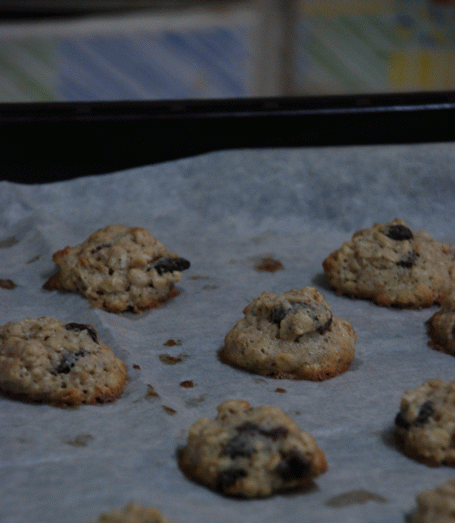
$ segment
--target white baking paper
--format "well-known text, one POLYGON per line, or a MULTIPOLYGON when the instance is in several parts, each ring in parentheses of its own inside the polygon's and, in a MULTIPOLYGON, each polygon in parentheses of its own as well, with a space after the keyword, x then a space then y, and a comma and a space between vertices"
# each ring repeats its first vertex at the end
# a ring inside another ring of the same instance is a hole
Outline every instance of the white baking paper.
POLYGON ((96 519, 101 512, 133 502, 159 507, 167 517, 181 523, 310 523, 323 522, 399 523, 415 507, 415 494, 455 476, 451 467, 430 468, 401 454, 394 445, 392 428, 402 393, 430 378, 455 379, 455 358, 429 349, 425 322, 437 308, 410 311, 379 307, 369 302, 334 296, 323 274, 321 261, 359 229, 400 217, 413 229, 424 229, 436 239, 455 244, 454 214, 455 186, 455 146, 449 143, 425 145, 226 151, 110 174, 40 185, 22 185, 0 181, 0 278, 13 280, 15 289, 0 288, 0 324, 30 317, 50 316, 67 321, 93 324, 100 337, 128 367, 129 382, 122 397, 111 404, 65 409, 0 398, 0 520, 4 523, 80 523, 96 519), (232 398, 247 399, 252 405, 269 404, 278 406, 314 437, 327 456, 328 469, 309 489, 258 500, 243 500, 224 497, 188 480, 178 469, 175 452, 185 441, 189 426, 201 416, 215 417, 217 404, 232 398), (312 284, 324 293, 335 314, 350 321, 358 335, 355 359, 349 372, 323 382, 274 380, 222 365, 217 356, 227 332, 242 315, 242 309, 263 291, 282 292, 312 284), (192 261, 177 287, 181 294, 158 309, 138 315, 118 315, 95 309, 81 295, 42 290, 42 285, 55 270, 51 253, 82 241, 96 229, 115 223, 146 227, 171 250, 192 261), (281 261, 283 270, 262 273, 254 267, 266 256, 281 261), (159 355, 169 355, 182 360, 172 366, 163 362, 159 355), (192 380, 193 388, 182 388, 181 381, 192 380), (150 385, 159 396, 150 395, 150 385))

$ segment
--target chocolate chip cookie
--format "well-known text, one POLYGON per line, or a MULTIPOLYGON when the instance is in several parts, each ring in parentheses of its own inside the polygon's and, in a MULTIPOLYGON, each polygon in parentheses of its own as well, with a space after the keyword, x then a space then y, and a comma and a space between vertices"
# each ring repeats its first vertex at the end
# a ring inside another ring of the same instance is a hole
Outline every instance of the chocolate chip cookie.
POLYGON ((417 507, 406 521, 409 523, 450 523, 455 521, 455 479, 452 479, 434 489, 429 489, 422 492, 416 497, 417 507))
POLYGON ((276 407, 264 405, 253 409, 247 401, 229 400, 218 406, 218 416, 213 420, 205 417, 198 420, 190 427, 186 446, 179 450, 178 457, 180 469, 189 477, 218 492, 226 495, 253 498, 266 497, 276 492, 303 487, 311 483, 312 479, 326 471, 327 465, 323 451, 319 448, 311 435, 301 430, 295 422, 276 407))
POLYGON ((37 319, 26 319, 16 323, 10 322, 0 327, 0 390, 6 395, 32 401, 38 401, 60 406, 75 406, 83 403, 90 404, 109 402, 119 397, 123 391, 128 379, 125 366, 121 360, 116 357, 111 349, 100 341, 94 328, 90 325, 75 323, 65 323, 53 318, 42 317, 37 319))
POLYGON ((455 291, 451 291, 445 298, 440 309, 427 321, 428 330, 431 340, 429 344, 433 349, 455 355, 455 291))
POLYGON ((333 316, 331 308, 315 287, 305 287, 300 290, 293 289, 282 294, 264 292, 243 310, 245 317, 239 320, 225 338, 225 344, 219 355, 222 362, 259 374, 276 378, 289 378, 319 381, 333 377, 348 370, 355 353, 355 344, 357 336, 352 326, 348 321, 333 316))
POLYGON ((419 387, 414 390, 405 392, 401 400, 400 410, 395 419, 395 432, 398 445, 405 454, 430 466, 450 465, 455 467, 455 381, 447 382, 438 379, 434 379, 425 382, 419 387))
POLYGON ((172 523, 166 518, 165 518, 159 510, 153 507, 144 507, 134 503, 130 503, 123 509, 115 509, 109 512, 103 514, 93 523, 172 523))
POLYGON ((373 227, 356 232, 351 241, 345 242, 341 248, 331 254, 323 261, 323 268, 330 284, 338 294, 345 294, 353 298, 370 299, 380 306, 395 306, 405 308, 421 308, 440 303, 455 284, 455 246, 434 240, 424 231, 413 232, 403 220, 397 219, 389 223, 383 224, 375 223, 373 227))
POLYGON ((182 279, 182 271, 189 268, 190 262, 172 253, 158 240, 151 236, 148 230, 138 227, 126 227, 122 225, 112 225, 97 231, 81 244, 74 247, 68 247, 54 253, 53 259, 60 269, 45 283, 44 288, 50 290, 65 290, 83 294, 93 306, 112 312, 120 313, 125 311, 140 312, 157 307, 170 298, 179 294, 174 284, 182 279))

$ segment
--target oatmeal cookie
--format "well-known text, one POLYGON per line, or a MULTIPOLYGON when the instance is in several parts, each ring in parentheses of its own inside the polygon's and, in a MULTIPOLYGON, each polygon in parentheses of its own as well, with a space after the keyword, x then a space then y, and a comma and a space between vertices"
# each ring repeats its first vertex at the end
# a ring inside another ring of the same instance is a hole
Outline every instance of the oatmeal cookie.
POLYGON ((440 309, 427 321, 428 330, 431 340, 429 344, 433 349, 455 355, 455 291, 451 291, 445 298, 440 309))
POLYGON ((109 512, 102 514, 94 523, 172 523, 166 518, 165 518, 159 510, 153 507, 144 507, 134 503, 130 503, 123 509, 115 509, 109 512))
POLYGON ((417 506, 414 512, 412 513, 407 521, 410 523, 453 523, 455 520, 455 479, 452 479, 434 489, 429 489, 422 492, 416 497, 417 506))
POLYGON ((395 432, 398 445, 403 451, 407 455, 430 466, 437 466, 444 465, 455 466, 455 381, 445 382, 439 379, 434 379, 425 382, 419 387, 414 390, 405 392, 401 399, 400 410, 395 419, 395 432))
POLYGON ((87 298, 93 306, 112 312, 120 313, 125 311, 140 312, 157 307, 170 298, 179 294, 174 284, 182 279, 182 271, 189 268, 190 262, 172 253, 160 242, 150 235, 149 231, 140 227, 126 227, 122 225, 112 225, 97 231, 81 244, 74 247, 67 247, 53 254, 53 259, 60 269, 45 283, 44 288, 50 290, 63 290, 81 293, 87 298))
POLYGON ((319 381, 333 377, 348 370, 355 353, 355 344, 357 336, 352 326, 348 321, 333 316, 330 306, 326 302, 323 295, 313 287, 305 287, 300 290, 293 289, 282 294, 264 292, 243 310, 245 317, 239 320, 225 338, 225 344, 219 355, 222 362, 259 374, 276 378, 289 378, 319 381))
POLYGON ((214 490, 227 495, 254 498, 266 497, 276 492, 303 487, 311 483, 312 479, 326 471, 327 465, 323 451, 318 447, 313 437, 300 429, 296 423, 276 407, 264 405, 253 409, 247 401, 229 400, 218 406, 218 414, 215 420, 204 417, 199 419, 190 427, 187 443, 178 453, 179 466, 186 475, 214 490))
POLYGON ((330 284, 338 294, 345 294, 353 298, 370 299, 380 306, 394 306, 406 308, 417 308, 428 307, 436 303, 440 303, 455 284, 455 246, 434 240, 424 231, 413 232, 402 220, 396 219, 390 223, 382 224, 375 223, 373 227, 356 232, 351 241, 345 242, 341 248, 331 254, 323 261, 323 268, 330 284))
POLYGON ((65 323, 53 318, 42 317, 37 319, 26 319, 16 323, 10 322, 0 327, 0 389, 4 394, 32 401, 39 401, 60 406, 75 406, 83 403, 90 404, 109 402, 119 397, 123 391, 128 379, 125 364, 115 356, 110 348, 99 340, 97 333, 91 325, 76 323, 65 323))

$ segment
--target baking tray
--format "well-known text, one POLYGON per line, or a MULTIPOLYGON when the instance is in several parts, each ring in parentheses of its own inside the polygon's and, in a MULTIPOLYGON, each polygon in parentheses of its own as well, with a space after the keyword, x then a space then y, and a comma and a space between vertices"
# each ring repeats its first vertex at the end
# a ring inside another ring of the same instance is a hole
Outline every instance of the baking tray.
POLYGON ((0 277, 17 285, 11 289, 1 289, 0 325, 28 317, 53 316, 67 322, 88 323, 127 365, 130 380, 121 398, 111 404, 68 409, 18 402, 0 396, 0 520, 9 523, 60 521, 66 523, 94 521, 101 512, 133 502, 158 506, 172 521, 194 523, 296 523, 340 523, 403 523, 419 492, 453 477, 453 467, 430 468, 401 454, 393 441, 393 423, 402 393, 429 378, 454 379, 455 358, 429 348, 425 322, 436 309, 398 310, 336 295, 324 277, 321 261, 359 229, 400 216, 414 229, 424 229, 436 239, 455 244, 453 201, 455 197, 452 92, 351 97, 114 103, 31 104, 3 105, 0 109, 2 177, 19 183, 0 182, 0 277), (264 500, 233 500, 188 480, 178 468, 174 453, 184 442, 191 423, 203 416, 214 417, 219 402, 234 398, 278 406, 314 437, 327 456, 329 468, 308 490, 276 495, 264 500), (240 371, 221 363, 217 356, 227 332, 242 315, 242 309, 263 291, 279 293, 308 285, 319 288, 336 315, 350 321, 358 335, 355 358, 349 371, 324 382, 277 380, 240 371), (146 227, 171 250, 191 260, 191 267, 178 286, 179 296, 161 307, 140 315, 117 315, 94 308, 78 294, 44 291, 42 285, 55 270, 51 253, 82 241, 97 228, 116 223, 146 227), (282 270, 263 272, 256 267, 269 257, 282 263, 282 270), (192 389, 180 386, 192 379, 192 389))
POLYGON ((455 140, 455 92, 440 92, 311 97, 204 100, 117 102, 73 102, 0 104, 0 149, 2 156, 2 169, 1 178, 22 183, 38 183, 72 178, 89 174, 100 174, 131 167, 152 164, 213 151, 243 148, 306 147, 437 142, 455 140))

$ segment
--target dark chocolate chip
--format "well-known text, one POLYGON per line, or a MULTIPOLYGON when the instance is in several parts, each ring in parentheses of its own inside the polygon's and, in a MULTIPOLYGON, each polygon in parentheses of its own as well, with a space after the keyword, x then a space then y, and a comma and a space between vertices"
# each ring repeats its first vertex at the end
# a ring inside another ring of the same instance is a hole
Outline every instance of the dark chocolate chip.
POLYGON ((402 412, 401 411, 396 415, 395 420, 395 424, 396 426, 404 429, 404 430, 408 430, 409 429, 411 425, 405 418, 402 412))
POLYGON ((261 429, 259 425, 255 423, 247 421, 240 425, 236 427, 236 429, 239 433, 246 432, 252 433, 256 432, 260 432, 261 429))
POLYGON ((160 258, 154 265, 154 267, 158 273, 160 275, 164 273, 176 271, 182 271, 188 269, 190 266, 190 262, 183 258, 160 258))
POLYGON ((319 325, 316 330, 320 334, 324 334, 330 327, 332 323, 332 320, 333 318, 331 313, 330 316, 328 320, 323 324, 319 325))
POLYGON ((322 305, 317 305, 305 303, 292 303, 290 307, 286 308, 283 304, 279 304, 272 309, 269 317, 271 322, 279 325, 286 316, 290 314, 295 314, 300 310, 306 310, 310 317, 315 323, 315 330, 322 335, 330 326, 332 322, 332 314, 327 308, 322 305), (319 317, 320 311, 329 312, 329 316, 328 320, 322 323, 319 317))
POLYGON ((248 432, 250 434, 258 434, 270 438, 274 441, 281 438, 286 436, 288 433, 288 429, 282 426, 278 426, 271 429, 265 429, 258 425, 254 423, 250 422, 246 422, 236 428, 236 430, 240 433, 248 432))
POLYGON ((254 423, 250 422, 246 422, 236 428, 238 434, 229 440, 226 444, 222 452, 233 459, 239 456, 250 456, 255 452, 254 438, 261 437, 270 438, 273 442, 285 437, 288 433, 288 429, 282 426, 278 426, 271 429, 265 429, 254 423))
POLYGON ((284 318, 290 311, 290 309, 286 310, 282 304, 279 304, 272 309, 270 313, 270 321, 275 324, 279 325, 284 318))
POLYGON ((230 456, 233 459, 238 456, 251 456, 254 452, 255 449, 254 444, 254 436, 257 436, 260 432, 260 427, 256 423, 246 422, 236 428, 238 434, 236 435, 227 442, 223 450, 223 454, 230 456))
POLYGON ((86 330, 91 339, 96 343, 99 344, 99 340, 96 331, 90 325, 75 323, 69 323, 65 325, 65 329, 71 331, 81 332, 84 330, 86 330))
POLYGON ((429 400, 427 400, 427 401, 423 403, 415 420, 414 419, 414 424, 419 425, 423 425, 430 418, 434 411, 434 405, 433 401, 429 400))
POLYGON ((286 437, 288 433, 288 429, 287 428, 282 426, 280 426, 267 430, 261 430, 261 434, 272 439, 273 441, 277 441, 279 439, 286 437))
POLYGON ((385 235, 391 239, 398 241, 409 240, 413 238, 413 234, 411 230, 407 227, 402 225, 389 225, 385 231, 385 235))
POLYGON ((255 449, 254 444, 254 440, 250 432, 245 432, 236 435, 227 442, 223 450, 223 454, 229 456, 232 460, 239 456, 245 456, 247 457, 253 455, 255 449))
POLYGON ((240 477, 241 478, 247 476, 247 472, 242 469, 228 469, 223 471, 218 475, 217 482, 217 490, 223 492, 228 488, 234 485, 240 477))
POLYGON ((305 457, 297 450, 292 450, 285 454, 275 470, 278 475, 285 481, 289 481, 303 478, 308 475, 311 465, 305 457))
POLYGON ((102 249, 111 247, 111 244, 103 244, 98 246, 91 250, 92 254, 94 254, 102 249))
POLYGON ((415 263, 417 259, 417 255, 416 255, 415 251, 411 251, 411 252, 407 254, 407 256, 400 260, 397 264, 399 266, 407 268, 411 268, 415 263))
POLYGON ((74 353, 64 353, 59 364, 56 369, 56 372, 60 374, 68 374, 74 366, 77 360, 81 357, 85 356, 86 352, 82 350, 74 353))
POLYGON ((430 400, 428 400, 421 405, 421 406, 417 416, 412 422, 406 420, 402 411, 398 412, 395 418, 395 426, 408 430, 412 425, 417 426, 424 425, 434 412, 434 403, 430 400))

